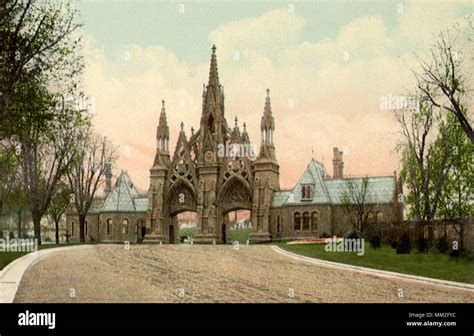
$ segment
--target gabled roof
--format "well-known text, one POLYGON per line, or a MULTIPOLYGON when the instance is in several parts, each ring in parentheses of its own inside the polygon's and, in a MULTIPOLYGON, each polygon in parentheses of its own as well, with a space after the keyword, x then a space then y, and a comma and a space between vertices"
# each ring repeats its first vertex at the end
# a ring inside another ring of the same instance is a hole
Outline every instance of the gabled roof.
POLYGON ((104 212, 139 212, 146 211, 148 203, 148 200, 144 197, 140 196, 137 190, 133 184, 127 172, 126 171, 122 171, 110 193, 107 196, 101 211, 104 212))
POLYGON ((103 207, 105 200, 105 198, 101 197, 97 197, 92 200, 91 206, 89 210, 89 214, 96 214, 100 213, 100 212, 103 207))
POLYGON ((288 199, 292 191, 278 191, 273 194, 272 207, 281 207, 288 199))
POLYGON ((323 178, 326 174, 325 170, 322 164, 315 160, 311 160, 307 167, 303 173, 300 179, 293 189, 292 193, 293 195, 293 203, 315 204, 326 203, 330 203, 330 199, 325 186, 323 178), (302 201, 302 185, 313 184, 315 192, 312 200, 308 200, 302 201))
MULTIPOLYGON (((368 190, 366 203, 379 204, 389 203, 392 201, 396 185, 394 176, 382 176, 380 177, 368 177, 368 190)), ((348 179, 336 179, 325 181, 326 186, 333 204, 342 204, 342 198, 345 188, 345 184, 348 179)), ((355 185, 361 185, 363 178, 351 178, 355 185)))
MULTIPOLYGON (((330 179, 326 177, 327 175, 324 166, 316 160, 311 160, 294 188, 290 191, 276 191, 273 196, 272 207, 283 207, 289 205, 331 204, 343 204, 342 199, 348 178, 336 179, 330 179), (304 185, 312 185, 314 188, 313 198, 309 200, 302 200, 302 190, 304 185)), ((395 175, 394 176, 369 177, 369 189, 367 199, 367 203, 371 203, 386 204, 392 201, 396 187, 395 175)), ((349 178, 356 183, 362 183, 363 177, 357 178, 349 178)))

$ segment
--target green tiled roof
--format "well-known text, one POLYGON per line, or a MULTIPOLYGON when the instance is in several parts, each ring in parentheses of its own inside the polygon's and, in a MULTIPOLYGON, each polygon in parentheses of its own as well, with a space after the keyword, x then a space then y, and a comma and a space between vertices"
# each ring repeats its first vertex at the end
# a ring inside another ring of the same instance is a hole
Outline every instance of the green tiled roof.
MULTIPOLYGON (((326 204, 342 204, 342 198, 348 178, 340 179, 328 179, 326 172, 322 164, 314 160, 311 160, 295 187, 290 191, 278 191, 274 193, 272 207, 282 207, 286 205, 326 204), (314 191, 312 199, 308 200, 302 200, 302 186, 310 184, 314 187, 314 191)), ((391 203, 396 186, 395 176, 369 177, 367 203, 375 203, 382 204, 391 203)), ((363 177, 358 178, 349 178, 356 183, 362 183, 363 177)))
POLYGON ((105 201, 105 198, 94 198, 92 201, 91 206, 89 212, 89 214, 95 214, 100 213, 105 201))
POLYGON ((140 195, 131 180, 126 171, 123 171, 118 178, 115 185, 108 195, 101 210, 103 212, 146 212, 148 204, 148 199, 140 195))

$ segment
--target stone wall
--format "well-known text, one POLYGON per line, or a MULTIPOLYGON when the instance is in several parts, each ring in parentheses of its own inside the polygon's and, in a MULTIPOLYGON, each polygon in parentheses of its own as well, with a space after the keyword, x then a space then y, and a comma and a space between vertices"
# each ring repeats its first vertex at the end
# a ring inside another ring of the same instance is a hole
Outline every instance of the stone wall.
POLYGON ((402 228, 408 231, 412 242, 415 242, 422 232, 424 235, 425 239, 435 241, 446 233, 450 248, 453 246, 453 242, 457 240, 458 244, 460 240, 460 233, 461 226, 464 226, 464 248, 471 251, 474 251, 474 218, 443 219, 438 219, 427 221, 415 221, 417 220, 403 221, 401 224, 402 228))
MULTIPOLYGON (((349 234, 354 228, 352 221, 345 205, 309 204, 305 205, 288 206, 281 208, 273 208, 271 212, 271 222, 270 231, 274 240, 283 240, 300 239, 308 237, 317 238, 324 234, 342 236, 349 234), (310 224, 311 222, 311 214, 317 211, 319 220, 317 230, 295 230, 294 223, 294 216, 298 211, 303 219, 303 213, 306 212, 310 215, 310 224), (280 221, 280 230, 278 230, 278 224, 280 221)), ((382 212, 378 222, 376 217, 373 218, 373 223, 367 225, 373 227, 378 223, 384 224, 400 222, 399 212, 393 204, 372 205, 371 210, 375 217, 378 212, 382 212)))
MULTIPOLYGON (((144 223, 145 213, 129 212, 131 213, 113 213, 91 214, 86 217, 87 231, 85 237, 86 243, 121 243, 127 241, 133 243, 135 243, 139 241, 141 237, 141 223, 144 223), (107 222, 110 221, 109 229, 107 229, 107 222)), ((79 242, 80 238, 79 223, 79 219, 77 215, 69 214, 67 220, 67 231, 69 235, 69 241, 75 243, 79 242)))

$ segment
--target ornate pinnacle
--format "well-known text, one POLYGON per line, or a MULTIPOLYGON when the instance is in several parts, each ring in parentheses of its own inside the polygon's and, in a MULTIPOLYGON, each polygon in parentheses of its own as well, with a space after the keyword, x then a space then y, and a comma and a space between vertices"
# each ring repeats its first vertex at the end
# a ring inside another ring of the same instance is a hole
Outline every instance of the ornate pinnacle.
POLYGON ((218 88, 219 86, 219 82, 217 66, 216 52, 215 54, 216 49, 215 45, 213 45, 212 50, 210 67, 209 78, 209 85, 213 87, 218 88))

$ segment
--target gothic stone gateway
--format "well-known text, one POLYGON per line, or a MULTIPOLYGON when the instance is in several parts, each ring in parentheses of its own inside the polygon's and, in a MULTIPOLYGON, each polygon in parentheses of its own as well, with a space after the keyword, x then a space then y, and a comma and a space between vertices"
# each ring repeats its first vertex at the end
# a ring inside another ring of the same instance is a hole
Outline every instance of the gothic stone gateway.
POLYGON ((222 150, 223 146, 235 148, 252 148, 245 124, 241 133, 236 122, 232 130, 228 125, 224 113, 224 88, 219 82, 215 45, 212 50, 208 85, 203 88, 202 114, 199 129, 195 132, 191 128, 191 136, 186 138, 183 122, 174 153, 170 158, 169 145, 169 129, 167 124, 165 108, 163 104, 157 129, 157 144, 156 155, 150 173, 150 185, 148 195, 148 209, 146 222, 148 234, 144 238, 145 243, 160 242, 171 243, 170 239, 178 230, 176 216, 179 212, 192 211, 197 213, 197 225, 194 243, 225 243, 228 236, 228 212, 240 209, 250 210, 252 230, 250 242, 263 242, 271 240, 270 227, 270 211, 273 193, 279 189, 279 168, 275 155, 275 149, 273 143, 274 119, 272 114, 268 89, 261 125, 262 138, 259 156, 254 158, 251 150, 243 151, 222 150))
MULTIPOLYGON (((244 124, 241 133, 236 120, 232 130, 227 124, 224 113, 224 90, 219 82, 215 47, 212 47, 209 80, 202 93, 202 113, 199 130, 191 129, 189 140, 185 133, 183 122, 173 156, 169 153, 169 130, 163 101, 157 129, 157 143, 156 154, 150 172, 150 185, 147 195, 140 194, 133 184, 126 171, 122 171, 113 188, 111 167, 107 170, 105 196, 95 198, 86 221, 86 242, 121 242, 174 243, 179 234, 177 214, 188 210, 197 213, 197 225, 194 243, 227 243, 229 226, 227 212, 244 208, 251 211, 251 229, 250 242, 255 243, 273 240, 287 240, 311 237, 319 237, 324 234, 337 235, 348 234, 352 229, 352 219, 347 207, 342 200, 342 194, 347 180, 352 179, 359 184, 363 179, 343 176, 343 152, 334 147, 332 177, 327 173, 324 165, 312 158, 296 185, 288 190, 281 190, 279 184, 279 166, 276 158, 273 137, 275 126, 268 89, 260 125, 261 131, 260 151, 256 157, 244 124), (246 151, 229 151, 229 147, 251 149, 246 151)), ((395 223, 402 220, 402 204, 397 201, 402 192, 401 181, 394 175, 370 177, 367 203, 371 205, 367 221, 375 223, 395 223)), ((68 209, 67 228, 70 241, 77 241, 79 237, 78 217, 75 209, 68 209)))

